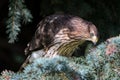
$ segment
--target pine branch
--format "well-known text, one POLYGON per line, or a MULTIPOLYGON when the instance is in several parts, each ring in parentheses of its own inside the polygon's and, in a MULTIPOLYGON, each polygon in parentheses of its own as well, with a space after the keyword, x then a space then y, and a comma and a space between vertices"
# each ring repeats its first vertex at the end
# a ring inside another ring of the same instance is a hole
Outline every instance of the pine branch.
POLYGON ((9 38, 8 36, 9 40, 9 43, 14 43, 15 41, 16 39, 17 41, 17 37, 20 31, 21 23, 21 21, 26 22, 24 23, 31 22, 32 16, 30 12, 26 7, 24 4, 24 0, 9 0, 9 4, 10 2, 9 6, 9 10, 8 17, 9 17, 6 23, 7 25, 7 29, 6 33, 9 34, 9 38))
POLYGON ((34 60, 33 63, 27 65, 22 72, 19 72, 15 73, 7 70, 2 72, 2 76, 0 76, 0 79, 3 80, 119 80, 120 78, 120 36, 116 36, 118 37, 114 37, 107 40, 103 43, 100 44, 95 48, 90 49, 88 53, 85 57, 78 57, 80 58, 75 57, 71 57, 71 58, 60 56, 56 56, 52 58, 46 58, 42 57, 34 60))

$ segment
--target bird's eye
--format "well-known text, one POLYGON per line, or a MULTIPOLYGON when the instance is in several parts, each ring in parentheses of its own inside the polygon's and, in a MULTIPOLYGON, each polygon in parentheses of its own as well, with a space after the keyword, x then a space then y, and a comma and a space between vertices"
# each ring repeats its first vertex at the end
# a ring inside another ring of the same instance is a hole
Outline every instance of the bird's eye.
POLYGON ((90 33, 90 36, 94 36, 94 33, 90 33))

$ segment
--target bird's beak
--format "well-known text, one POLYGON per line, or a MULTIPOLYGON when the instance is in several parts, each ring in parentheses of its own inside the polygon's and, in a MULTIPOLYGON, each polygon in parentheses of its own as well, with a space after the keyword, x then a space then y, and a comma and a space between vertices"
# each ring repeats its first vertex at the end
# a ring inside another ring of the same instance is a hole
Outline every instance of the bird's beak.
POLYGON ((96 42, 97 44, 98 38, 97 36, 93 36, 92 38, 92 42, 93 42, 95 46, 96 42))

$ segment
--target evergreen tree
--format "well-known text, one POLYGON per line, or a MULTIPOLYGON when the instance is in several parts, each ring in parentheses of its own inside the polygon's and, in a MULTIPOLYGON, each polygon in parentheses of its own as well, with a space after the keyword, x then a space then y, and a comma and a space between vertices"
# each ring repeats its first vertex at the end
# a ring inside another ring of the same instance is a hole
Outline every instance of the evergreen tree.
MULTIPOLYGON (((29 64, 25 67, 23 71, 19 72, 15 72, 7 70, 5 70, 1 73, 0 80, 119 80, 120 78, 120 36, 110 38, 105 41, 103 40, 105 39, 109 36, 110 37, 119 34, 120 30, 119 25, 120 27, 120 15, 119 17, 120 11, 120 4, 119 6, 120 1, 118 0, 113 0, 109 1, 99 0, 100 1, 94 0, 89 1, 83 0, 70 0, 72 1, 64 0, 41 0, 40 6, 41 10, 39 15, 44 16, 54 13, 60 13, 58 12, 74 14, 87 19, 95 23, 97 26, 99 30, 101 38, 101 41, 104 41, 94 48, 87 49, 86 54, 85 56, 79 57, 69 57, 71 58, 61 56, 57 56, 53 58, 40 58, 33 61, 33 63, 29 64)), ((9 34, 9 42, 12 43, 16 40, 19 33, 21 29, 20 28, 24 21, 24 23, 31 22, 32 18, 32 16, 30 12, 27 8, 25 4, 24 0, 9 0, 9 6, 8 19, 6 23, 7 27, 7 31, 5 32, 9 34)))
POLYGON ((85 57, 81 57, 77 58, 78 57, 73 57, 67 58, 69 57, 56 56, 52 58, 44 58, 35 59, 33 62, 33 63, 27 65, 22 72, 19 72, 15 73, 11 71, 8 71, 6 70, 1 73, 2 74, 0 77, 1 80, 119 80, 120 78, 120 42, 120 36, 116 36, 118 37, 114 37, 107 40, 103 43, 99 44, 96 48, 91 48, 88 53, 87 52, 85 57))

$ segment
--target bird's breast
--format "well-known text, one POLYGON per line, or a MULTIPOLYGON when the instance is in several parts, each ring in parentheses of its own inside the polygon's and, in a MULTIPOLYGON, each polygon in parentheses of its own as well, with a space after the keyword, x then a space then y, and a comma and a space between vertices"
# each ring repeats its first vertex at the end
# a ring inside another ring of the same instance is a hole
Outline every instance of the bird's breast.
POLYGON ((49 48, 46 55, 44 56, 47 57, 52 57, 58 55, 64 56, 68 56, 68 57, 72 56, 72 55, 76 48, 78 48, 78 45, 80 45, 84 43, 86 41, 82 40, 71 40, 73 41, 69 41, 64 43, 59 43, 54 45, 49 48))

